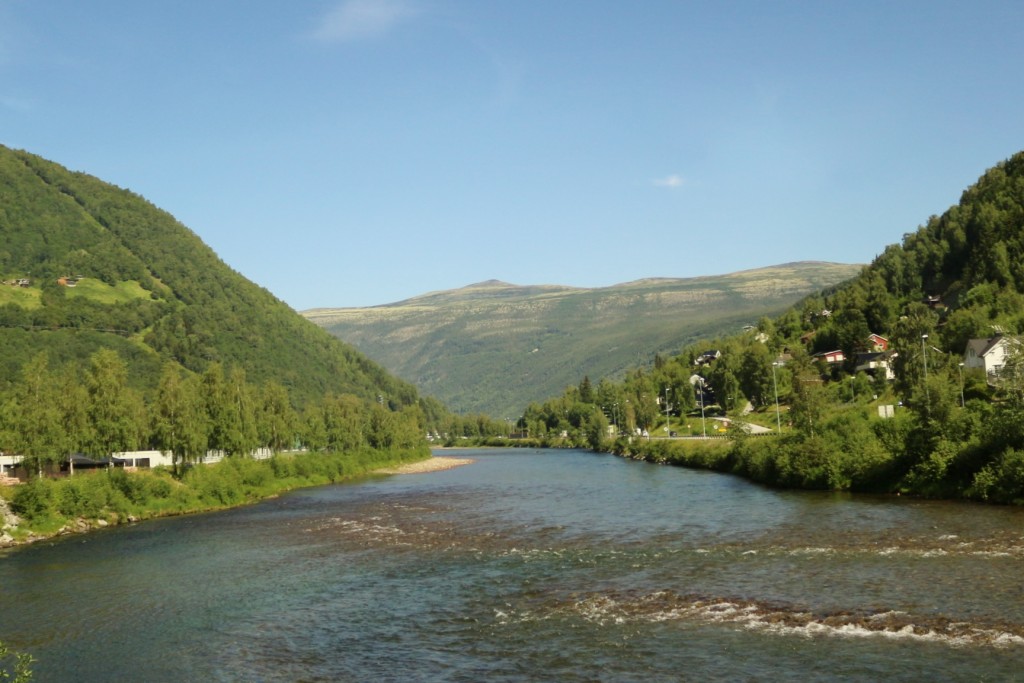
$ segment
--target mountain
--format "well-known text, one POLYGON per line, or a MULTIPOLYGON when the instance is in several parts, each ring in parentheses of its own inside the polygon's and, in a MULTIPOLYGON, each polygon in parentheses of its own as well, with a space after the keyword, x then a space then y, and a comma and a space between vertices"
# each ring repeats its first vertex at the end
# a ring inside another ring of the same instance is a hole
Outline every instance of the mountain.
POLYGON ((350 346, 308 322, 271 294, 231 269, 188 228, 141 197, 82 173, 73 172, 33 154, 0 147, 0 314, 0 388, 10 388, 25 362, 40 351, 48 351, 52 362, 84 361, 99 348, 114 348, 128 364, 131 384, 144 391, 155 388, 162 363, 170 358, 189 370, 201 372, 215 361, 244 368, 249 381, 257 385, 272 379, 286 387, 294 403, 301 406, 328 393, 351 394, 370 400, 386 397, 392 408, 415 404, 419 397, 413 385, 398 380, 350 346))
POLYGON ((519 286, 493 280, 454 290, 434 292, 393 304, 366 308, 321 308, 301 312, 304 316, 343 339, 458 412, 481 412, 500 418, 520 415, 528 403, 553 395, 585 376, 608 377, 652 359, 656 353, 673 353, 689 342, 758 321, 759 317, 778 313, 804 296, 857 275, 862 266, 805 261, 717 276, 686 278, 654 278, 594 289, 551 285, 519 286))

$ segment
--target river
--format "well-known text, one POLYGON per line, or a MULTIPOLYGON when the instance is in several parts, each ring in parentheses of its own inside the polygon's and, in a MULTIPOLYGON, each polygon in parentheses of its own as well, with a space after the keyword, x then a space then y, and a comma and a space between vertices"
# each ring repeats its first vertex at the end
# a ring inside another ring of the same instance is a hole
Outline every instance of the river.
POLYGON ((956 503, 771 490, 725 475, 665 467, 579 451, 478 450, 459 454, 476 459, 474 464, 430 474, 373 477, 347 484, 308 489, 232 511, 160 520, 0 552, 0 640, 36 657, 36 681, 705 681, 709 680, 996 681, 1024 679, 1024 510, 956 503))

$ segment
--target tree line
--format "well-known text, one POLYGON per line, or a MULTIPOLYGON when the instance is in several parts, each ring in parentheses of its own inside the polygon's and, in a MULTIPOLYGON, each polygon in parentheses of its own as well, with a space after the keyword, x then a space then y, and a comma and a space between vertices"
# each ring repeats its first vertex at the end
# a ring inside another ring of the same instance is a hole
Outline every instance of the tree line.
POLYGON ((376 402, 350 395, 329 393, 297 410, 288 389, 276 381, 249 383, 244 368, 213 362, 201 373, 193 373, 170 361, 164 363, 156 388, 146 393, 130 385, 127 365, 116 350, 102 349, 93 352, 86 362, 52 365, 48 353, 40 352, 23 365, 19 376, 6 394, 0 414, 0 446, 4 452, 23 455, 26 467, 36 474, 59 467, 69 454, 79 452, 102 459, 119 452, 151 449, 172 453, 176 469, 201 460, 208 451, 220 451, 229 456, 243 456, 263 447, 275 452, 300 448, 316 451, 392 450, 412 449, 423 446, 426 429, 424 413, 416 404, 393 410, 382 394, 376 402))

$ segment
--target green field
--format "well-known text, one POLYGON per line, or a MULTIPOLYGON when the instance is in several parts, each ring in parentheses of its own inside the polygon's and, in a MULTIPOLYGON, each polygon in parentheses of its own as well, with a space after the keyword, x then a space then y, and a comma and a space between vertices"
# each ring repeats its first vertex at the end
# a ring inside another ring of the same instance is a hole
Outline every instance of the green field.
POLYGON ((112 286, 93 278, 83 278, 73 287, 65 288, 67 298, 87 298, 102 304, 113 304, 126 303, 136 300, 149 300, 152 296, 150 292, 142 288, 138 281, 121 281, 112 286))

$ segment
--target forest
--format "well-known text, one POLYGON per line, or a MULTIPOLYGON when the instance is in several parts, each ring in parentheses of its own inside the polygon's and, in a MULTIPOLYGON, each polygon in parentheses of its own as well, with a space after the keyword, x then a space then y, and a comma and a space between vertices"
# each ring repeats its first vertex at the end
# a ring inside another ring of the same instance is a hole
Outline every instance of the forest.
POLYGON ((198 509, 241 502, 286 486, 329 481, 399 459, 427 458, 426 433, 448 415, 446 408, 307 321, 269 293, 232 270, 190 230, 134 193, 61 167, 29 153, 0 147, 0 378, 0 453, 20 455, 19 476, 30 483, 4 490, 14 510, 36 530, 73 518, 113 519, 198 509), (130 475, 117 467, 100 476, 49 478, 67 467, 72 454, 106 462, 115 453, 153 449, 173 454, 173 472, 130 475), (255 462, 246 456, 259 450, 302 454, 255 462), (226 456, 223 466, 193 467, 211 452, 226 456))
POLYGON ((433 421, 447 412, 439 402, 419 396, 414 386, 396 378, 351 347, 308 322, 273 295, 231 269, 188 228, 141 197, 82 173, 73 172, 32 154, 0 147, 0 228, 5 238, 0 254, 0 390, 10 391, 24 365, 39 352, 46 352, 53 364, 83 363, 102 348, 113 348, 129 366, 130 385, 141 391, 155 390, 166 360, 199 375, 215 364, 244 367, 250 381, 258 385, 272 380, 286 387, 296 410, 328 394, 351 394, 375 402, 380 396, 392 410, 417 405, 433 421))
POLYGON ((156 390, 146 393, 133 389, 127 381, 127 365, 112 348, 95 352, 84 366, 72 362, 51 368, 47 354, 39 353, 23 367, 21 376, 0 406, 0 440, 8 451, 23 455, 16 472, 28 481, 5 491, 12 509, 24 522, 14 532, 19 536, 59 533, 74 525, 117 522, 237 505, 298 486, 329 483, 399 462, 429 457, 422 411, 415 405, 394 412, 380 403, 349 395, 329 395, 300 411, 293 410, 287 389, 274 380, 252 385, 240 365, 226 368, 214 362, 201 374, 190 373, 170 361, 164 364, 156 390), (129 472, 117 464, 116 454, 140 450, 159 450, 172 455, 173 467, 129 472), (68 454, 84 454, 102 469, 75 474, 68 454), (212 453, 224 458, 216 464, 197 467, 212 453), (270 455, 259 460, 249 457, 260 450, 270 455))
POLYGON ((621 381, 584 379, 559 396, 529 407, 523 419, 533 436, 553 442, 564 441, 647 459, 733 472, 773 486, 896 493, 1008 503, 1024 503, 1024 352, 1019 341, 1024 330, 1024 153, 1019 153, 992 168, 962 194, 960 202, 887 248, 854 279, 808 298, 776 319, 763 318, 741 332, 690 346, 671 358, 656 358, 653 367, 632 370, 621 381), (970 367, 965 353, 971 340, 989 344, 1005 339, 1006 357, 997 369, 970 367), (723 440, 666 439, 673 431, 684 436, 726 436, 723 440), (751 424, 759 425, 772 436, 751 435, 751 424))

